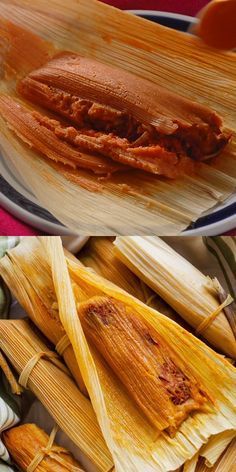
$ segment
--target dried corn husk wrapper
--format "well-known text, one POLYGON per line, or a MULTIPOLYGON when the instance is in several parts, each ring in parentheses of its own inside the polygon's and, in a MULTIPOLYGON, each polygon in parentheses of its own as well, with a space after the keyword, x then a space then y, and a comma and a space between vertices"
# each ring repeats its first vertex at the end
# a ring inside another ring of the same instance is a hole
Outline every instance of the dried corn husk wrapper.
MULTIPOLYGON (((56 346, 65 336, 65 331, 59 319, 55 294, 53 284, 49 276, 45 285, 45 279, 48 267, 46 259, 41 258, 40 246, 36 238, 25 237, 19 246, 19 250, 4 258, 0 261, 1 267, 0 271, 8 286, 32 320, 48 339, 56 346), (33 269, 33 265, 40 267, 40 271, 37 275, 37 283, 34 284, 31 275, 33 269), (42 291, 43 297, 39 298, 38 291, 42 291), (34 260, 31 260, 31 250, 34 254, 34 260)), ((67 343, 63 352, 61 352, 67 365, 76 381, 83 394, 87 395, 87 391, 75 359, 74 353, 71 345, 67 343)), ((67 255, 73 260, 73 256, 69 252, 65 250, 67 255)))
POLYGON ((85 247, 79 254, 80 261, 86 266, 92 268, 97 274, 101 275, 151 307, 159 311, 179 323, 184 323, 174 310, 167 304, 124 264, 119 259, 116 255, 114 246, 112 242, 113 238, 99 237, 91 238, 85 247))
MULTIPOLYGON (((115 242, 117 256, 138 276, 154 290, 182 317, 197 330, 203 321, 218 309, 221 304, 213 292, 208 278, 204 275, 190 263, 159 238, 151 237, 125 237, 117 238, 115 242)), ((230 324, 222 308, 215 318, 201 333, 211 344, 230 356, 236 358, 236 340, 230 324)))
MULTIPOLYGON (((56 365, 50 360, 41 358, 34 367, 29 376, 28 386, 46 408, 59 426, 68 436, 81 450, 90 461, 100 471, 110 471, 112 468, 112 460, 103 438, 95 415, 93 409, 89 400, 82 395, 72 380, 60 366, 57 361, 56 365)), ((0 320, 0 347, 20 375, 28 362, 39 352, 49 352, 45 345, 32 329, 27 321, 23 320, 0 320)))
POLYGON ((234 472, 235 470, 235 456, 236 440, 234 439, 230 444, 223 455, 218 459, 216 463, 213 467, 209 468, 204 461, 204 460, 201 459, 198 464, 196 470, 196 472, 234 472))
MULTIPOLYGON (((42 255, 51 265, 54 284, 58 303, 60 319, 70 339, 103 434, 114 461, 116 471, 162 471, 175 470, 199 451, 203 444, 208 442, 212 435, 217 435, 225 431, 235 430, 235 414, 233 409, 235 373, 234 368, 226 361, 217 355, 201 342, 188 333, 171 320, 145 305, 114 285, 85 268, 67 259, 71 281, 68 274, 65 257, 62 248, 60 238, 38 238, 39 242, 42 246, 42 255), (76 308, 74 294, 78 303, 89 298, 94 295, 106 295, 123 302, 134 310, 156 329, 171 345, 176 354, 188 359, 192 370, 215 399, 216 403, 210 412, 198 413, 184 421, 173 439, 166 432, 159 435, 136 406, 109 367, 103 362, 95 349, 88 344, 81 327, 76 308), (48 253, 44 254, 46 246, 48 253), (72 289, 71 280, 73 285, 74 293, 72 289)), ((41 268, 32 264, 32 281, 36 284, 37 276, 33 274, 41 268)), ((45 283, 50 274, 50 265, 49 271, 45 277, 45 283)), ((35 253, 31 253, 32 259, 35 253)))
MULTIPOLYGON (((1 83, 0 91, 14 96, 16 77, 21 77, 44 62, 58 50, 70 50, 125 69, 177 93, 183 93, 183 83, 185 96, 210 106, 223 117, 226 129, 232 129, 235 137, 235 105, 236 99, 234 83, 235 54, 214 51, 203 44, 200 39, 156 25, 93 0, 70 1, 53 0, 49 3, 42 0, 1 0, 0 40, 2 44, 2 54, 6 74, 1 83), (25 29, 17 42, 16 26, 25 29)), ((33 191, 42 205, 49 210, 70 229, 80 233, 105 235, 124 234, 139 234, 150 233, 162 235, 177 234, 198 218, 201 214, 234 192, 236 176, 235 157, 235 139, 211 165, 202 164, 194 176, 186 176, 173 182, 144 174, 123 175, 104 182, 102 190, 98 191, 96 178, 82 170, 79 176, 61 169, 60 164, 51 165, 21 142, 8 128, 4 121, 0 119, 1 146, 5 157, 17 170, 33 191)))

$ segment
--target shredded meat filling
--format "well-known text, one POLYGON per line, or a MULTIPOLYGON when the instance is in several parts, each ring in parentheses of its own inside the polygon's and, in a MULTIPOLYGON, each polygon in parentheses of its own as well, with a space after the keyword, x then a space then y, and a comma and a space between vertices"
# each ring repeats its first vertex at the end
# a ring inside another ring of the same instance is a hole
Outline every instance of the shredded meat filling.
POLYGON ((176 153, 166 150, 158 144, 154 144, 149 146, 132 147, 129 141, 125 138, 118 137, 112 133, 106 134, 100 131, 96 131, 89 129, 78 129, 74 127, 65 125, 58 121, 42 115, 37 112, 33 112, 34 118, 39 122, 41 126, 45 127, 54 133, 58 139, 67 143, 84 152, 97 153, 103 156, 131 167, 138 168, 156 174, 166 175, 171 178, 177 177, 185 171, 191 172, 193 169, 191 160, 184 156, 177 157, 176 153))
POLYGON ((120 111, 109 106, 86 99, 80 97, 41 83, 34 79, 27 78, 20 83, 19 88, 20 93, 27 98, 37 102, 45 107, 58 113, 75 124, 77 128, 102 132, 106 135, 111 133, 115 136, 126 139, 130 142, 130 147, 148 147, 159 146, 156 150, 163 148, 166 152, 174 153, 179 157, 186 156, 196 160, 204 160, 219 153, 222 148, 227 144, 230 137, 221 132, 217 124, 201 123, 197 123, 190 126, 185 126, 176 122, 178 126, 176 131, 169 135, 162 134, 152 125, 143 124, 124 111, 120 111))

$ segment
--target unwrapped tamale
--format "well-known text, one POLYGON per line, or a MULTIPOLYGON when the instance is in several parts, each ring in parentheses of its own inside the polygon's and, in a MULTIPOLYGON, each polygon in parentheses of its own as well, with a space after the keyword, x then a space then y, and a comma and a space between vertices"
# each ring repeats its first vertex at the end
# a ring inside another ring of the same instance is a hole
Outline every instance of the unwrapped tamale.
MULTIPOLYGON (((43 451, 47 448, 49 441, 49 436, 35 424, 25 424, 11 429, 3 433, 3 440, 13 460, 20 468, 23 472, 27 472, 30 465, 33 460, 39 452, 43 451)), ((45 455, 39 465, 35 470, 42 472, 84 472, 78 463, 72 456, 68 450, 58 446, 54 443, 52 447, 45 455)))
POLYGON ((79 304, 79 314, 85 334, 96 347, 122 382, 151 423, 160 430, 167 429, 170 434, 174 434, 182 422, 195 410, 201 410, 207 399, 207 391, 198 383, 185 363, 178 358, 171 349, 166 341, 133 310, 126 307, 124 303, 108 297, 93 297, 89 301, 79 304))
POLYGON ((228 142, 230 135, 222 132, 222 120, 216 113, 208 108, 179 96, 132 74, 71 52, 62 52, 53 58, 41 68, 32 72, 18 83, 18 93, 31 102, 56 113, 56 117, 29 110, 10 97, 4 96, 0 97, 0 113, 19 137, 48 158, 61 162, 74 168, 86 168, 101 174, 109 174, 127 167, 136 168, 155 174, 175 178, 185 173, 191 173, 194 169, 193 161, 205 160, 219 153, 228 142), (55 119, 59 115, 62 119, 55 119))

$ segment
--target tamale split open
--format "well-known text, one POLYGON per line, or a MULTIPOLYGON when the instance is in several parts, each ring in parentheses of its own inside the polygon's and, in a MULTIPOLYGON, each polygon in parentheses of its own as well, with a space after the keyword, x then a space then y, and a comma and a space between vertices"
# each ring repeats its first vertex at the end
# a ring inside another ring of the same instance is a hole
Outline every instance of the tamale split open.
MULTIPOLYGON (((18 247, 10 251, 0 262, 1 273, 13 291, 17 295, 16 287, 19 287, 25 276, 30 282, 29 286, 22 283, 22 287, 18 295, 20 299, 30 299, 34 290, 49 312, 53 299, 57 301, 59 319, 71 342, 77 362, 98 420, 102 432, 113 459, 116 471, 161 472, 176 469, 196 454, 201 453, 202 446, 224 434, 233 435, 236 429, 234 408, 235 370, 232 365, 173 321, 145 305, 124 291, 65 255, 59 238, 25 238, 18 247), (147 412, 140 408, 140 401, 145 406, 145 397, 152 380, 153 352, 158 370, 168 362, 170 368, 154 382, 164 382, 156 387, 157 391, 162 391, 164 395, 151 394, 152 400, 161 405, 156 409, 159 413, 159 427, 147 418, 147 412), (145 353, 147 363, 150 367, 147 386, 143 385, 142 391, 130 393, 136 378, 146 366, 140 352, 145 353), (100 334, 95 341, 90 329, 89 323, 95 323, 100 334), (136 345, 136 370, 129 371, 135 351, 132 346, 136 345), (170 398, 179 398, 180 391, 185 396, 170 408, 170 398), (124 323, 129 323, 129 340, 125 338, 124 323), (125 341, 133 353, 128 360, 128 353, 124 348, 125 341), (104 330, 112 328, 109 340, 104 330), (117 320, 122 324, 117 331, 117 320), (176 411, 181 414, 176 422, 176 411), (187 404, 189 409, 182 412, 187 404), (174 430, 168 431, 169 424, 174 430), (123 371, 127 368, 127 378, 123 371)), ((2 321, 1 339, 6 336, 2 321)))
POLYGON ((66 3, 54 0, 48 5, 42 0, 34 2, 1 0, 0 36, 3 46, 3 60, 6 74, 0 85, 0 104, 2 116, 0 123, 1 144, 4 153, 25 180, 29 181, 41 204, 72 230, 96 234, 123 234, 129 227, 129 233, 138 234, 148 233, 175 234, 183 230, 203 213, 234 193, 236 180, 235 161, 235 105, 236 100, 233 75, 235 54, 217 52, 208 48, 200 40, 129 15, 95 1, 70 1, 66 3), (225 145, 232 135, 232 140, 218 156, 211 159, 210 164, 201 161, 192 174, 193 160, 189 158, 189 141, 183 140, 188 149, 177 165, 174 155, 179 144, 175 142, 175 136, 150 142, 150 122, 167 130, 176 125, 175 114, 182 110, 182 119, 186 119, 187 104, 181 95, 198 103, 194 111, 202 117, 209 106, 213 111, 210 120, 214 125, 214 133, 210 136, 209 127, 194 129, 195 145, 191 147, 191 153, 214 154, 225 145), (109 91, 109 99, 105 109, 97 103, 102 87, 107 88, 111 66, 119 67, 125 81, 125 71, 135 73, 142 80, 149 80, 150 90, 159 90, 159 115, 154 116, 148 101, 148 93, 144 95, 149 116, 149 127, 141 125, 143 117, 137 98, 139 90, 132 87, 134 99, 130 103, 139 125, 118 109, 116 92, 111 103, 112 87, 109 91), (99 66, 104 72, 104 83, 100 82, 100 89, 87 88, 86 97, 81 80, 79 89, 83 89, 82 100, 73 85, 73 68, 78 58, 94 70, 99 76, 99 66), (81 117, 91 124, 96 123, 95 130, 77 129, 81 117), (132 129, 132 143, 127 145, 127 137, 123 127, 132 129), (171 110, 168 120, 162 112, 166 106, 171 110), (93 173, 94 171, 111 175, 108 179, 93 173), (114 136, 114 120, 119 131, 118 136, 114 136), (39 141, 39 130, 45 137, 45 142, 39 141), (156 153, 158 147, 159 159, 153 159, 153 149, 156 153), (213 110, 223 118, 223 128, 216 114, 213 110), (172 181, 162 175, 178 177, 172 181), (54 116, 55 111, 60 114, 60 121, 54 116), (181 169, 187 169, 186 175, 181 175, 181 169), (32 43, 37 53, 32 55, 32 43), (200 132, 202 145, 196 136, 200 132), (99 127, 95 119, 99 115, 99 127), (68 159, 68 145, 70 150, 70 159, 68 159), (45 153, 52 161, 45 159, 45 153), (23 123, 28 123, 24 131, 23 123), (68 113, 71 121, 67 123, 68 113), (16 87, 20 95, 16 96, 16 87))

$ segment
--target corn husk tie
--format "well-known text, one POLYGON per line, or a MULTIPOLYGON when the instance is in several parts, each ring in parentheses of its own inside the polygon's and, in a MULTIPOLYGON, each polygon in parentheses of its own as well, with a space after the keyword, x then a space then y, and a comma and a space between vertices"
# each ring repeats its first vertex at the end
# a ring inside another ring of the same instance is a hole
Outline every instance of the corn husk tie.
POLYGON ((54 441, 57 433, 58 431, 58 427, 59 426, 55 425, 49 437, 49 440, 47 446, 38 451, 35 457, 27 468, 27 472, 34 472, 47 455, 59 463, 57 464, 61 464, 70 471, 73 472, 81 472, 81 469, 77 467, 70 464, 61 457, 60 456, 60 452, 63 452, 63 454, 68 454, 70 453, 66 452, 64 448, 61 448, 57 446, 53 446, 54 441))
POLYGON ((68 369, 58 360, 58 356, 55 352, 45 351, 46 352, 42 351, 43 352, 39 352, 32 357, 28 362, 21 373, 21 374, 19 378, 19 384, 26 389, 28 384, 29 378, 32 372, 32 371, 41 358, 45 357, 52 361, 52 362, 64 372, 68 374, 68 369))

